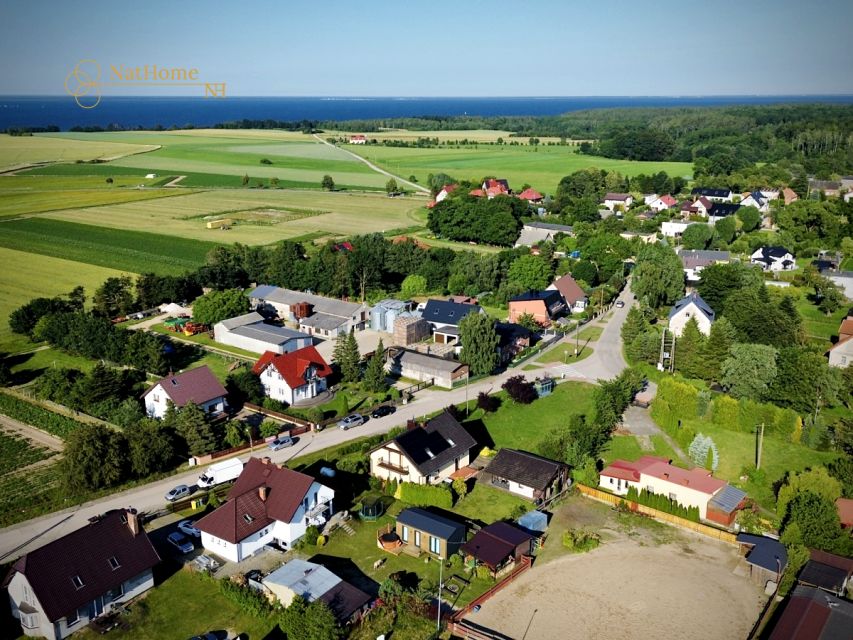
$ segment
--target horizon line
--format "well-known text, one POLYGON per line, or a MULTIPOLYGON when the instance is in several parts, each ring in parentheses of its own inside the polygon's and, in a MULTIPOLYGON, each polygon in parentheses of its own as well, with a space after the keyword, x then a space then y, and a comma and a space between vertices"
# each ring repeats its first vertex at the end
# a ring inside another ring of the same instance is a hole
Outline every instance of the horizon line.
MULTIPOLYGON (((419 99, 570 99, 615 98, 781 98, 834 97, 846 97, 853 98, 853 92, 848 93, 730 93, 708 94, 609 94, 567 95, 344 95, 227 95, 226 98, 280 99, 284 98, 303 99, 332 99, 353 100, 398 99, 402 100, 419 99)), ((188 94, 184 95, 120 94, 103 94, 104 97, 117 98, 191 98, 210 99, 202 96, 188 94)), ((69 97, 64 93, 28 94, 21 93, 0 93, 0 98, 46 98, 69 97)))

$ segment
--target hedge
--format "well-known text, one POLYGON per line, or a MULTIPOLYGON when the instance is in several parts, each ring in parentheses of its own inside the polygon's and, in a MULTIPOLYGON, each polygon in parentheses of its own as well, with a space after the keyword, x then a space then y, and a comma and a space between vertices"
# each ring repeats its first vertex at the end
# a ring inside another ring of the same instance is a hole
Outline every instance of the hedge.
POLYGON ((677 502, 664 495, 653 493, 643 489, 638 493, 635 487, 629 487, 626 499, 657 510, 696 522, 699 522, 700 518, 699 508, 694 506, 688 507, 677 502))
POLYGON ((734 431, 753 432, 758 424, 764 423, 766 435, 789 439, 796 428, 798 414, 790 409, 783 409, 767 403, 760 403, 744 398, 739 401, 725 395, 717 395, 712 402, 712 421, 719 426, 734 431))
POLYGON ((71 432, 84 425, 83 423, 5 393, 0 393, 0 413, 14 419, 52 434, 63 439, 67 438, 71 432))
POLYGON ((450 490, 443 486, 423 485, 406 482, 399 484, 397 492, 398 499, 413 506, 432 506, 447 509, 452 508, 453 504, 452 494, 450 490))
POLYGON ((692 385, 680 382, 672 378, 665 378, 659 382, 657 394, 651 405, 651 415, 656 422, 668 430, 676 428, 679 420, 693 419, 697 418, 698 404, 698 389, 692 385))

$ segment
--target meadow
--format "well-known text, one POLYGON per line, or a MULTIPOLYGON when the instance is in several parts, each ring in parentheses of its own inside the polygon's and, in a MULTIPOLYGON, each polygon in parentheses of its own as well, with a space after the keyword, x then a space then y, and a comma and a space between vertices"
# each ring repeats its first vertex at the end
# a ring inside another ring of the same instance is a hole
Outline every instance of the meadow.
POLYGON ((140 153, 157 149, 156 145, 135 143, 117 140, 113 141, 108 139, 100 140, 89 138, 75 138, 64 136, 11 136, 0 133, 0 170, 36 163, 53 162, 71 162, 115 158, 130 154, 140 153))

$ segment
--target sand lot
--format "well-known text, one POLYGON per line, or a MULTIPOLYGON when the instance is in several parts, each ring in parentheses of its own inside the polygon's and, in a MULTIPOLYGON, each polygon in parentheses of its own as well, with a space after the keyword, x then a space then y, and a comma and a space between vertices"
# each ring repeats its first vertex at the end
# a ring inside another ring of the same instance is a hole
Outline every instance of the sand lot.
POLYGON ((688 639, 745 639, 758 616, 765 600, 761 590, 743 577, 732 574, 739 558, 735 547, 692 534, 677 532, 671 541, 651 545, 646 537, 611 529, 601 547, 586 554, 557 556, 538 564, 483 605, 480 611, 467 617, 471 621, 519 640, 581 639, 585 640, 617 638, 627 640, 671 638, 688 639))

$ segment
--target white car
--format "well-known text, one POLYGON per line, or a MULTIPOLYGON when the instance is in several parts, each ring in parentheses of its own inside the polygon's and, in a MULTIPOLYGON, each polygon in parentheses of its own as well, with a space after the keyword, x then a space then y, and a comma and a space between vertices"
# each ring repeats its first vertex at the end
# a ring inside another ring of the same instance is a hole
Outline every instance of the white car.
POLYGON ((620 300, 617 300, 615 304, 616 307, 619 308, 623 308, 624 306, 624 301, 620 300))
POLYGON ((188 536, 196 538, 200 538, 201 531, 195 527, 192 520, 184 520, 179 522, 177 526, 178 530, 188 536))
POLYGON ((365 423, 365 419, 362 415, 355 413, 357 414, 352 414, 344 418, 338 422, 338 427, 342 430, 347 430, 353 427, 357 427, 365 423))

